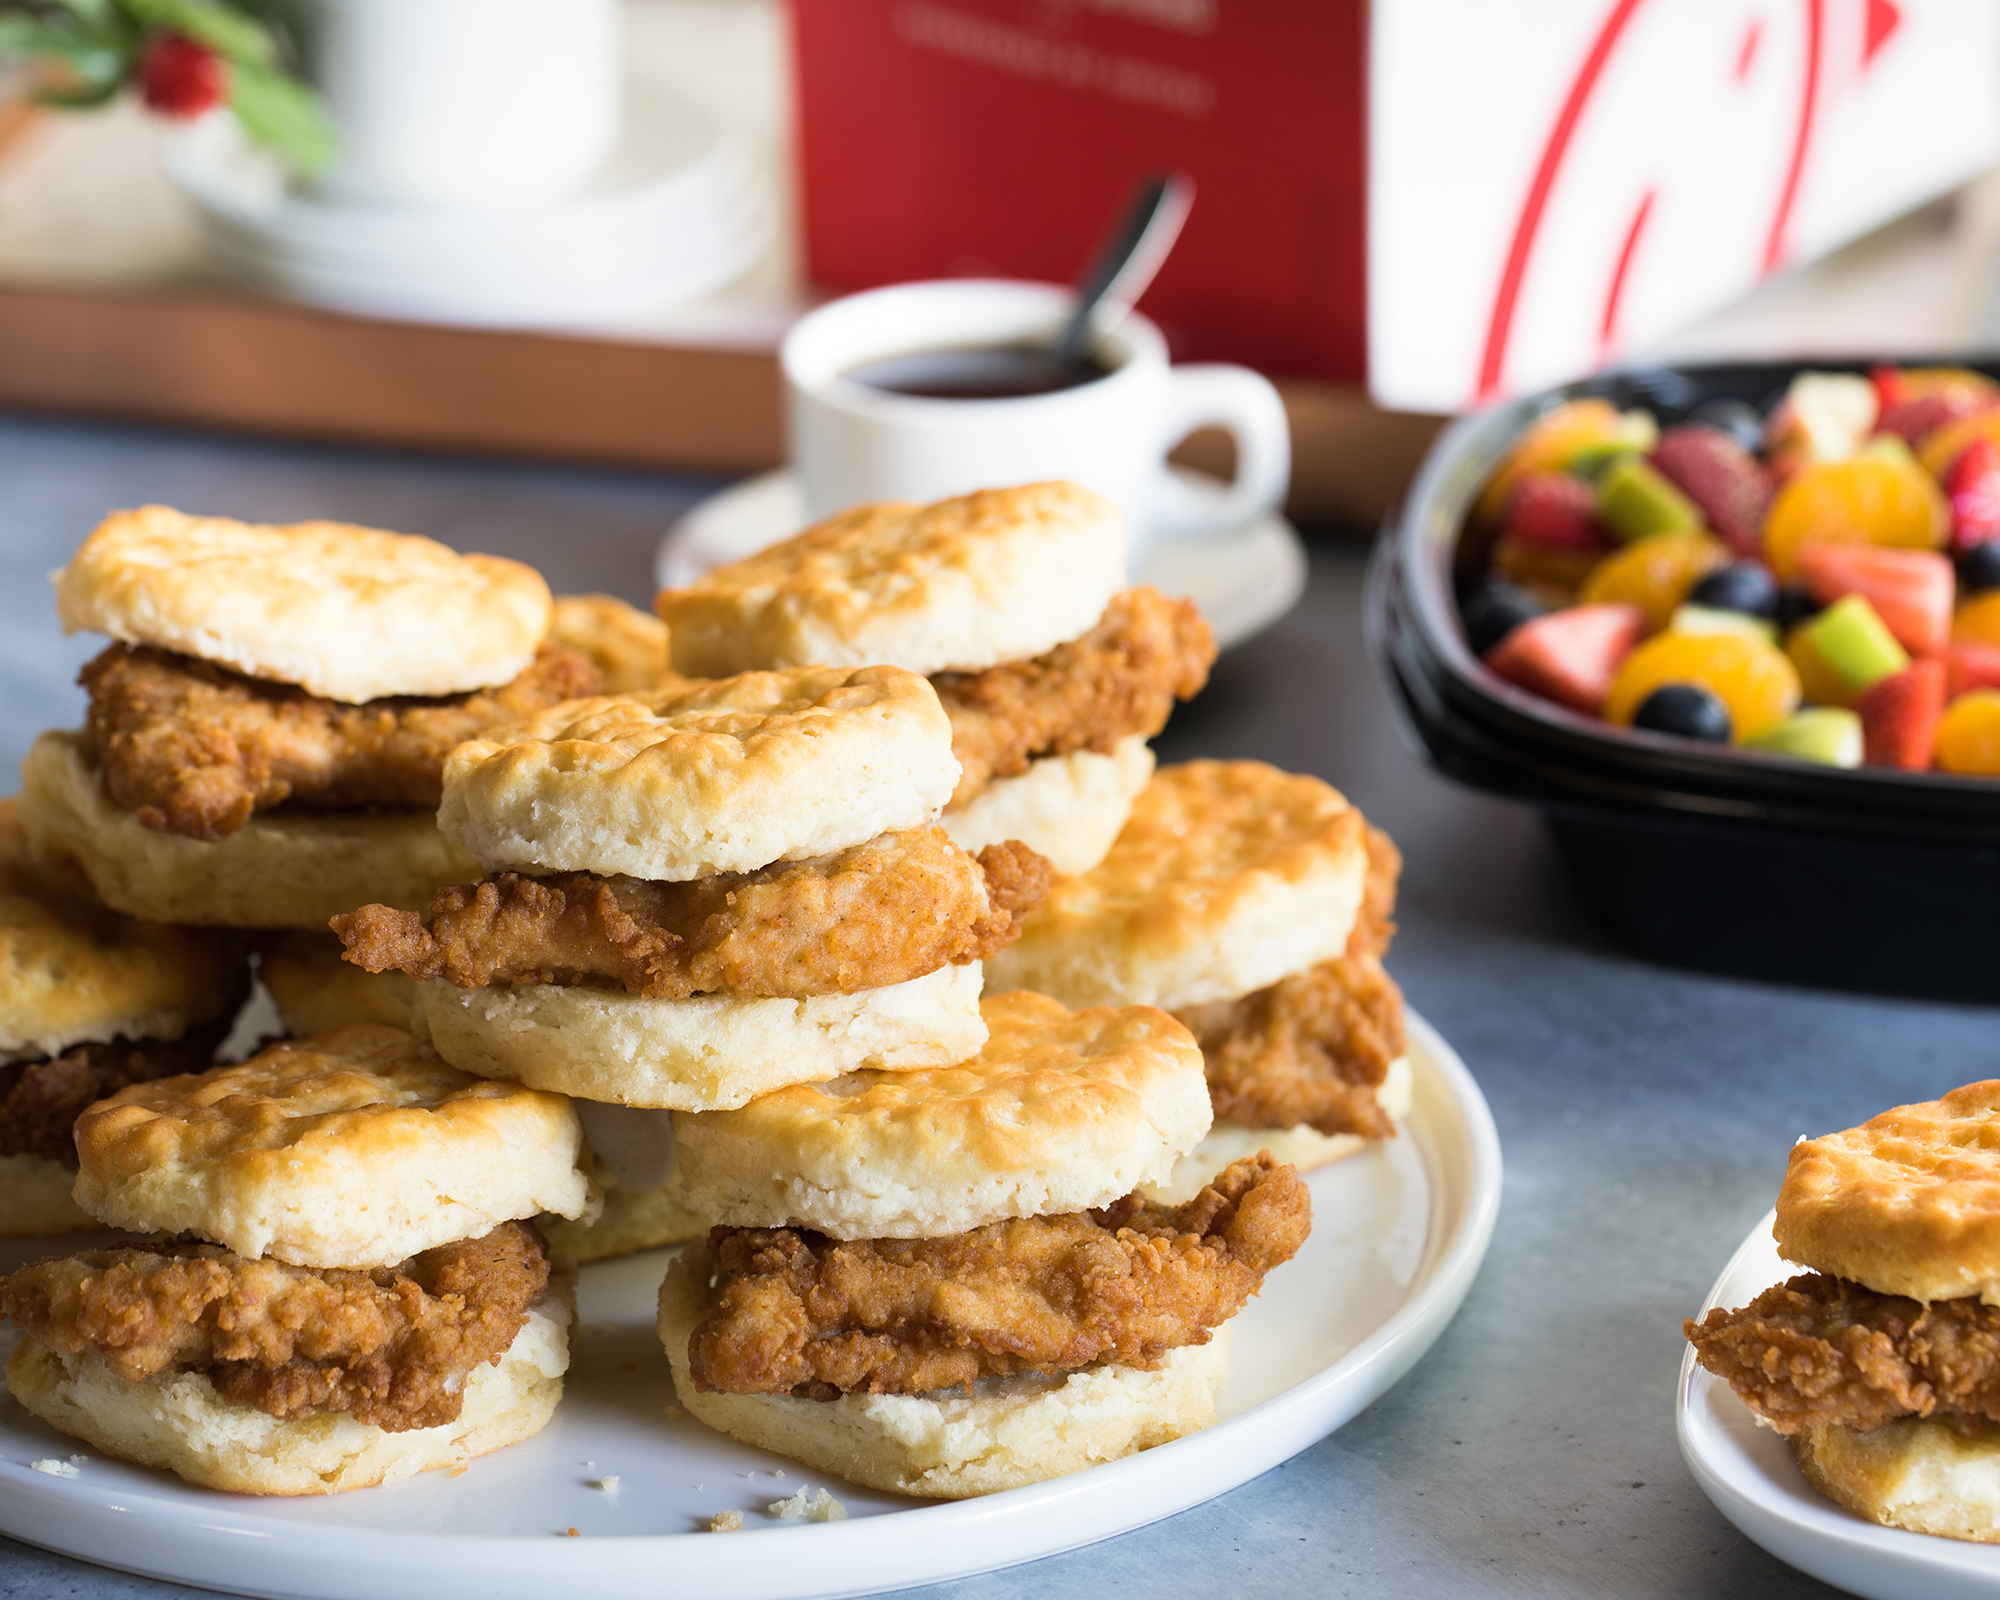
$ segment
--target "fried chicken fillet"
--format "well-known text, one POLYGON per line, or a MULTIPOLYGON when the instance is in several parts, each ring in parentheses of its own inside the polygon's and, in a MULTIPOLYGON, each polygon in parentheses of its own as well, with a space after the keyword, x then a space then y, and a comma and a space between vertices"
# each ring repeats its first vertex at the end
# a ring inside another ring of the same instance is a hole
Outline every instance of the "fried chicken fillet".
POLYGON ((1344 953, 1244 997, 1176 1009, 1173 1014, 1193 1032, 1201 1045, 1216 1119, 1256 1129, 1283 1129, 1306 1123, 1322 1134, 1394 1137, 1394 1124, 1375 1093, 1406 1046, 1402 997, 1380 962, 1395 931, 1391 917, 1402 859, 1387 835, 1370 826, 1366 832, 1368 871, 1361 910, 1344 953))
POLYGON ((1901 1417, 1934 1418, 1969 1436, 1988 1437, 2000 1420, 2000 1308, 1971 1299, 1924 1302, 1876 1292, 1840 1278, 1815 1273, 1795 1276, 1739 1309, 1714 1309, 1700 1324, 1690 1320, 1683 1327, 1702 1367, 1724 1379, 1756 1414, 1786 1436, 1811 1426, 1834 1425, 1865 1433, 1901 1417))
POLYGON ((525 1324, 527 1309, 547 1288, 549 1269, 543 1242, 531 1225, 508 1222, 479 1239, 444 1245, 389 1269, 308 1269, 237 1256, 217 1246, 191 1243, 86 1252, 29 1265, 0 1280, 0 1312, 54 1352, 98 1354, 118 1377, 137 1382, 169 1370, 203 1372, 224 1400, 284 1419, 341 1411, 392 1433, 442 1425, 460 1416, 465 1378, 480 1362, 497 1362, 525 1324))
POLYGON ((942 1239, 837 1242, 803 1230, 717 1227, 709 1237, 723 1277, 718 1304, 692 1335, 689 1354, 695 1383, 700 1390, 831 1399, 848 1392, 924 1393, 1018 1372, 1060 1373, 1103 1362, 1154 1369, 1174 1347, 1203 1343, 1259 1289, 1266 1273, 1295 1255, 1311 1229, 1310 1195, 1294 1170, 1263 1155, 1232 1164, 1195 1198, 1176 1208, 1153 1207, 1130 1197, 1103 1211, 1011 1220, 942 1239))
POLYGON ((668 883, 574 872, 535 877, 509 873, 437 893, 428 925, 416 914, 374 904, 332 919, 349 961, 370 971, 401 970, 418 979, 440 977, 460 987, 536 983, 613 988, 650 999, 683 999, 694 995, 789 996, 855 992, 914 979, 949 963, 981 959, 1017 938, 1020 922, 1048 893, 1051 872, 1045 859, 1015 840, 987 847, 974 858, 937 828, 888 834, 831 855, 684 882, 668 883))
POLYGON ((520 676, 497 689, 441 698, 388 697, 356 706, 316 697, 297 687, 249 677, 205 661, 148 647, 114 644, 84 666, 79 680, 89 693, 88 730, 112 797, 148 827, 211 842, 238 831, 254 814, 287 803, 333 809, 372 807, 433 808, 440 803, 443 759, 451 748, 500 724, 530 716, 560 702, 600 692, 601 673, 573 651, 544 650, 520 676))
POLYGON ((1084 751, 1108 754, 1120 739, 1134 735, 1150 737, 1164 727, 1176 699, 1189 699, 1203 687, 1217 652, 1211 629, 1190 600, 1169 600, 1151 587, 1138 587, 1116 595, 1091 631, 1036 658, 1002 664, 977 673, 938 673, 930 679, 952 724, 953 750, 963 769, 950 806, 964 806, 995 779, 1020 774, 1035 759, 1084 751))

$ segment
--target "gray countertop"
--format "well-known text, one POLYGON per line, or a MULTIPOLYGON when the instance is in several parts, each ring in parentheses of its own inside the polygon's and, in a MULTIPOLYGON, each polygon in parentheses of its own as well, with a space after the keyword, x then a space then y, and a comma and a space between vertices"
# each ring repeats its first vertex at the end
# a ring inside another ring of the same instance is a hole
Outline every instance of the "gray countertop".
MULTIPOLYGON (((2000 1071, 2000 1036, 1991 1013, 1761 986, 1649 967, 1606 945, 1576 909, 1535 814, 1449 786, 1400 745, 1359 640, 1362 551, 1331 544, 1316 549, 1310 591, 1291 617, 1220 662, 1209 690, 1179 714, 1159 744, 1162 757, 1258 757, 1331 779, 1395 836, 1407 859, 1392 970, 1414 1004, 1457 1046, 1489 1097, 1506 1154, 1506 1195, 1490 1256, 1457 1321, 1404 1383, 1347 1427, 1251 1485, 1159 1525, 1086 1550, 936 1590, 971 1600, 1145 1592, 1157 1600, 1247 1591, 1352 1595, 1690 1596, 1831 1593, 1750 1546, 1707 1503, 1678 1459, 1672 1417, 1681 1323, 1775 1194, 1790 1142, 2000 1071)), ((59 636, 45 579, 107 508, 149 501, 274 521, 317 515, 389 526, 536 562, 559 590, 601 589, 644 602, 658 530, 710 485, 703 481, 383 456, 107 427, 0 421, 0 756, 11 768, 39 728, 80 719, 74 671, 97 643, 59 636)), ((155 1595, 171 1589, 0 1540, 0 1598, 155 1595)))

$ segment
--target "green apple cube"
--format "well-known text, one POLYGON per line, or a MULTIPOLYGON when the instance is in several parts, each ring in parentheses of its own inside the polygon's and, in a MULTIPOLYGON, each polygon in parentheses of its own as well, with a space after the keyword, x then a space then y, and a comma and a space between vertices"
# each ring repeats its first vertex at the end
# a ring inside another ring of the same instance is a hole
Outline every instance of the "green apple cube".
POLYGON ((1910 657, 1868 601, 1858 593, 1845 596, 1803 625, 1809 642, 1830 669, 1857 693, 1909 666, 1910 657))
POLYGON ((1625 455, 1614 460, 1597 476, 1597 510, 1599 518, 1618 538, 1630 542, 1658 533, 1702 527, 1704 521, 1699 510, 1679 489, 1637 455, 1625 455))
POLYGON ((1776 646, 1779 629, 1773 620, 1744 613, 1688 603, 1680 606, 1672 614, 1668 631, 1681 634, 1704 635, 1732 634, 1757 639, 1776 646))
POLYGON ((1853 768, 1862 763, 1864 744, 1861 720, 1854 711, 1839 708, 1817 707, 1797 711, 1784 721, 1743 741, 1748 746, 1830 766, 1853 768))

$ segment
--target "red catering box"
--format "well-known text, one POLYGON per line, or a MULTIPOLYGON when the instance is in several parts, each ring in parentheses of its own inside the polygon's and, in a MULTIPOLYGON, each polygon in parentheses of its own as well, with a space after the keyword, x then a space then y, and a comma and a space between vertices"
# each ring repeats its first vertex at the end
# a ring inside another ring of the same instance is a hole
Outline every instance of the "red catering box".
POLYGON ((1137 174, 1169 166, 1194 175, 1198 197, 1183 240, 1144 302, 1181 357, 1241 360, 1276 375, 1365 383, 1384 405, 1439 412, 1586 371, 1735 297, 1768 272, 1827 250, 2000 159, 2000 7, 1972 0, 839 0, 792 0, 807 266, 816 284, 841 292, 911 278, 985 273, 1059 280, 1070 277, 1137 174))

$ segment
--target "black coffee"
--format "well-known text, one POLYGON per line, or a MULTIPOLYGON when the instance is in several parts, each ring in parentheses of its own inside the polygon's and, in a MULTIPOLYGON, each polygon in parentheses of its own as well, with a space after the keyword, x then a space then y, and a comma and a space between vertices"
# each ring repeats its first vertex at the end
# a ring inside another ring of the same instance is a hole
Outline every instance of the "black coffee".
POLYGON ((899 394, 940 399, 994 399, 1032 396, 1078 387, 1109 375, 1111 369, 1089 358, 1075 366, 1059 363, 1050 347, 1018 344, 919 350, 875 359, 847 370, 842 376, 870 387, 899 394))

